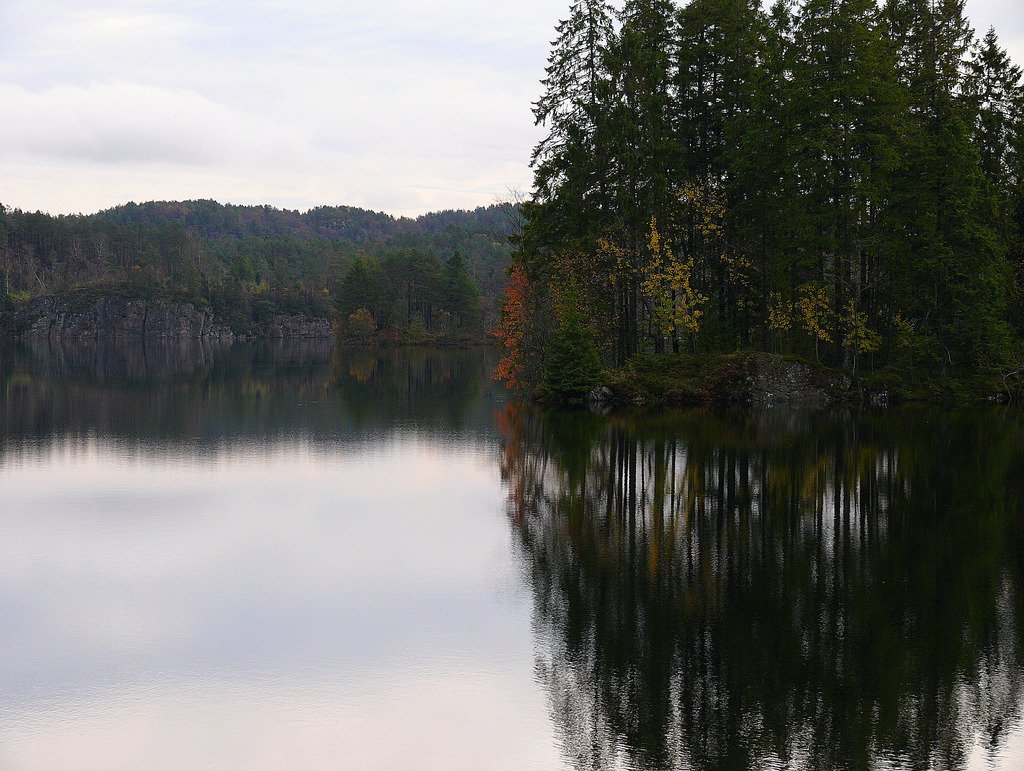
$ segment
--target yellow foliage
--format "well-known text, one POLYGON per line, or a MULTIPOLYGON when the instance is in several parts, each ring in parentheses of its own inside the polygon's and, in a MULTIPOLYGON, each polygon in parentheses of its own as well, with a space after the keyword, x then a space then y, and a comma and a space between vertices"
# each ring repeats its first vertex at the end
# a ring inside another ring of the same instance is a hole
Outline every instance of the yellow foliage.
POLYGON ((597 258, 600 263, 611 267, 611 279, 614 284, 621 276, 628 275, 633 269, 629 251, 607 238, 603 237, 597 240, 598 251, 597 258))
POLYGON ((658 229, 656 220, 652 218, 650 225, 649 258, 642 286, 645 296, 649 298, 655 323, 664 334, 670 334, 676 329, 691 334, 698 333, 704 312, 702 307, 709 299, 692 287, 694 263, 692 258, 685 261, 678 259, 669 245, 663 238, 658 229))
POLYGON ((810 283, 802 286, 799 291, 800 296, 797 302, 804 328, 815 342, 833 342, 829 330, 834 317, 831 308, 831 298, 827 289, 810 283))
POLYGON ((847 304, 844 322, 847 331, 844 340, 844 344, 858 353, 869 353, 879 349, 881 342, 880 336, 868 327, 867 314, 860 312, 857 308, 855 302, 852 298, 847 304))
POLYGON ((901 314, 897 314, 893 319, 893 324, 895 343, 898 348, 909 348, 913 345, 916 335, 916 324, 912 321, 905 319, 901 314))
POLYGON ((689 204, 696 217, 695 224, 700 233, 707 240, 720 236, 723 230, 723 222, 725 215, 725 207, 723 194, 719 188, 709 185, 694 185, 690 184, 683 187, 679 193, 680 200, 689 204))
POLYGON ((793 325, 794 307, 794 303, 790 301, 785 301, 780 294, 776 293, 772 295, 771 301, 768 307, 768 323, 770 328, 774 330, 787 332, 791 330, 793 325))

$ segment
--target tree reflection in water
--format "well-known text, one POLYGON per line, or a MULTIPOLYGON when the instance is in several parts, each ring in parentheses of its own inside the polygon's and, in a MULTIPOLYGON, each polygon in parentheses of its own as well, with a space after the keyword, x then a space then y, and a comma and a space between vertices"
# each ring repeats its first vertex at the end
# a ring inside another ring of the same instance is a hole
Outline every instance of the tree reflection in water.
POLYGON ((6 348, 0 343, 0 459, 9 449, 74 437, 115 438, 122 447, 146 445, 163 450, 214 451, 230 442, 262 443, 298 440, 327 445, 356 440, 376 441, 397 434, 421 433, 494 444, 492 411, 504 389, 489 378, 496 358, 490 350, 449 351, 418 349, 367 352, 339 349, 329 340, 280 340, 223 347, 187 341, 120 342, 112 345, 82 343, 6 348))
POLYGON ((730 420, 699 412, 605 417, 583 414, 546 414, 512 404, 499 414, 502 472, 509 496, 509 511, 533 580, 538 677, 544 684, 568 762, 580 768, 633 767, 749 768, 753 767, 862 768, 884 762, 912 768, 962 766, 976 742, 995 754, 1021 718, 1021 497, 1024 492, 1024 432, 1017 417, 998 411, 903 411, 879 415, 771 413, 730 420))

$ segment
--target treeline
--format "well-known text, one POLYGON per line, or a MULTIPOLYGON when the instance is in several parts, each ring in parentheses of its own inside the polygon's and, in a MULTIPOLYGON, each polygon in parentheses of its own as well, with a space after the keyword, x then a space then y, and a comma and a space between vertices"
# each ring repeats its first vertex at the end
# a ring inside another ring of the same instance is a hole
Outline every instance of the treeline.
POLYGON ((385 213, 344 206, 314 208, 305 213, 266 206, 244 206, 220 203, 210 200, 195 200, 180 202, 157 201, 127 204, 99 212, 94 217, 119 224, 155 226, 170 222, 176 222, 208 239, 285 236, 362 243, 376 242, 403 235, 439 234, 454 230, 469 233, 508 233, 513 214, 511 205, 494 205, 469 211, 448 210, 426 214, 416 218, 396 217, 385 213))
POLYGON ((963 14, 963 0, 781 0, 765 11, 757 0, 693 0, 681 7, 668 0, 627 0, 619 11, 603 0, 577 0, 559 27, 534 117, 549 132, 534 152, 535 187, 507 294, 502 334, 511 349, 501 373, 512 381, 539 383, 551 341, 572 342, 585 357, 591 338, 604 364, 622 364, 639 352, 707 352, 749 347, 803 355, 855 372, 888 369, 936 379, 1007 371, 1018 352, 1024 313, 1020 292, 1024 247, 1024 100, 1020 69, 1011 62, 993 31, 978 40, 963 14), (585 328, 547 332, 552 313, 578 327, 578 311, 585 315, 585 328))
POLYGON ((516 214, 513 206, 494 206, 470 212, 440 212, 412 220, 346 207, 316 209, 304 214, 265 207, 227 206, 208 201, 132 204, 89 216, 57 216, 0 209, 0 301, 6 308, 35 296, 96 288, 146 297, 172 295, 208 303, 218 316, 240 331, 278 314, 334 315, 346 327, 350 315, 363 308, 371 315, 373 329, 400 333, 435 332, 479 333, 496 318, 497 300, 504 282, 516 214))

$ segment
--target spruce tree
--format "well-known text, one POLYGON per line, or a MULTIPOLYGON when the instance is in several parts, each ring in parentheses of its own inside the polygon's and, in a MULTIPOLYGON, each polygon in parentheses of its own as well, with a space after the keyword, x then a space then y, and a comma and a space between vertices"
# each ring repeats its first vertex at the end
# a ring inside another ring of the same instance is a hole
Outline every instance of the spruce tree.
POLYGON ((995 30, 991 28, 972 55, 967 83, 967 96, 974 114, 973 139, 979 154, 982 171, 1004 201, 1015 182, 1016 169, 1013 154, 1018 142, 1017 133, 1020 129, 1020 113, 1024 98, 1021 68, 1012 63, 1006 51, 1000 45, 995 30))
POLYGON ((578 401, 598 384, 600 375, 600 359, 593 333, 588 327, 581 308, 580 292, 575 283, 570 283, 563 291, 560 301, 557 326, 547 348, 542 380, 539 392, 543 398, 556 401, 578 401))
POLYGON ((749 110, 760 45, 759 34, 763 34, 763 18, 757 0, 693 0, 678 12, 677 38, 674 42, 675 68, 672 116, 675 139, 681 154, 678 174, 681 178, 702 181, 723 181, 737 152, 742 115, 749 110))
POLYGON ((675 53, 673 126, 676 149, 676 187, 683 187, 685 201, 675 225, 673 241, 681 246, 685 255, 695 260, 698 281, 717 297, 717 320, 727 340, 737 334, 742 343, 749 339, 749 297, 754 279, 750 270, 736 271, 737 266, 753 266, 745 244, 735 238, 736 213, 745 194, 734 178, 741 151, 740 142, 751 103, 763 15, 756 0, 695 0, 679 11, 675 53), (701 222, 706 216, 707 205, 693 206, 693 197, 724 207, 725 232, 718 237, 705 240, 701 222))
POLYGON ((0 268, 0 313, 13 310, 14 305, 9 292, 8 275, 6 267, 8 240, 6 218, 6 208, 0 203, 0 254, 4 259, 4 263, 0 268))
MULTIPOLYGON (((851 318, 876 307, 871 278, 878 265, 880 243, 884 238, 882 214, 897 161, 895 138, 901 133, 905 107, 896 80, 895 65, 884 42, 874 0, 806 0, 799 13, 795 38, 798 53, 794 65, 794 87, 800 97, 794 106, 798 120, 798 140, 794 158, 809 217, 806 248, 818 261, 815 279, 829 286, 834 324, 830 337, 838 343, 844 340, 851 318)), ((859 346, 844 346, 843 364, 853 366, 859 346)))
POLYGON ((648 266, 647 241, 652 219, 664 223, 672 220, 677 199, 673 176, 674 140, 671 119, 671 49, 675 36, 675 8, 669 0, 627 0, 620 13, 621 29, 610 54, 610 69, 615 94, 614 107, 609 119, 609 143, 614 185, 612 229, 620 252, 616 261, 615 289, 616 361, 622 363, 642 348, 645 323, 651 312, 640 292, 641 280, 648 266))
POLYGON ((451 315, 457 326, 464 330, 477 329, 481 320, 481 301, 479 289, 466 268, 465 261, 459 250, 454 250, 445 264, 442 281, 441 304, 451 315))
POLYGON ((885 11, 889 35, 899 55, 899 75, 908 98, 910 119, 904 132, 899 183, 893 187, 894 227, 888 243, 891 255, 888 285, 895 302, 918 326, 929 351, 928 362, 940 371, 957 376, 976 367, 998 365, 1006 355, 1009 335, 1005 322, 1010 278, 1004 244, 999 238, 976 148, 971 144, 972 107, 966 95, 968 55, 974 36, 963 15, 963 0, 890 0, 885 11))
MULTIPOLYGON (((795 20, 791 0, 777 0, 756 27, 759 40, 757 56, 759 65, 750 72, 749 109, 739 115, 736 143, 729 165, 733 189, 733 204, 728 214, 733 238, 759 268, 760 311, 765 317, 773 304, 792 304, 796 299, 796 289, 814 275, 817 262, 805 247, 810 229, 795 162, 801 134, 796 102, 802 97, 793 82, 796 52, 794 37, 795 20)), ((768 346, 771 333, 762 319, 761 345, 768 346)))
POLYGON ((570 8, 569 17, 559 24, 543 82, 544 93, 533 108, 536 125, 547 127, 547 135, 535 148, 532 159, 535 186, 533 199, 527 209, 530 219, 525 236, 528 244, 535 243, 540 251, 546 246, 593 239, 603 210, 607 209, 606 158, 601 146, 602 129, 608 110, 608 48, 614 33, 612 10, 605 0, 576 0, 570 8))
POLYGON ((373 278, 364 258, 358 255, 352 263, 341 284, 338 300, 338 308, 343 318, 347 318, 352 314, 361 309, 365 309, 372 312, 376 310, 374 286, 373 278))

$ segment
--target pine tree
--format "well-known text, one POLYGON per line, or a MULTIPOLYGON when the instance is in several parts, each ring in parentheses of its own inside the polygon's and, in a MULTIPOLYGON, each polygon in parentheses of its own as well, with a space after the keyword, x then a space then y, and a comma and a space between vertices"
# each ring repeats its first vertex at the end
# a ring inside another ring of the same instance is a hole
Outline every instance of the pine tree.
MULTIPOLYGON (((905 108, 896 82, 895 67, 884 44, 874 0, 807 0, 799 12, 795 37, 798 54, 794 64, 794 86, 800 98, 795 107, 798 115, 798 146, 794 148, 797 171, 809 218, 807 249, 818 259, 817 274, 809 279, 829 282, 836 326, 831 337, 838 342, 846 337, 842 327, 850 322, 845 311, 852 303, 858 315, 864 306, 873 306, 872 280, 878 260, 879 242, 883 236, 881 214, 898 157, 894 139, 901 131, 905 108)), ((857 350, 846 348, 843 363, 852 367, 857 350)))
POLYGON ((902 167, 893 193, 894 229, 889 240, 891 260, 887 277, 893 308, 899 307, 908 320, 917 323, 931 352, 929 364, 952 375, 981 366, 995 366, 1005 357, 1009 334, 1005 323, 1010 276, 1005 257, 1005 245, 999 239, 976 150, 971 143, 972 109, 965 92, 968 67, 967 56, 974 36, 963 15, 963 0, 890 0, 885 11, 888 33, 899 55, 899 75, 908 97, 910 119, 903 134, 902 167))
POLYGON ((454 250, 445 264, 441 294, 441 305, 452 317, 458 327, 464 330, 477 329, 481 321, 481 299, 479 289, 467 271, 464 259, 458 250, 454 250))
POLYGON ((606 162, 601 146, 603 123, 608 110, 608 47, 614 34, 612 10, 605 0, 577 0, 571 6, 568 18, 559 24, 543 82, 544 94, 533 107, 536 124, 547 127, 548 134, 535 148, 532 159, 535 181, 534 197, 528 209, 531 222, 525 237, 539 242, 541 246, 592 239, 601 213, 607 206, 606 162))
POLYGON ((600 359, 593 334, 587 325, 580 304, 580 293, 575 284, 569 284, 563 291, 559 306, 558 323, 547 349, 543 375, 539 392, 543 398, 558 401, 575 401, 581 399, 600 381, 600 359))

